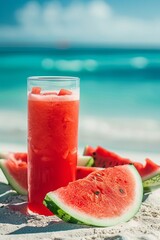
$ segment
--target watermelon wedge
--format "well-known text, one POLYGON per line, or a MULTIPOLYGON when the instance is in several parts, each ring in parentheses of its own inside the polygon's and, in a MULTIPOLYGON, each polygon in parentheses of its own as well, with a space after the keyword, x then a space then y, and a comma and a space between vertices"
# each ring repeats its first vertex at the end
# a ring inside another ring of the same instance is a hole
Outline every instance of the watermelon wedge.
POLYGON ((143 194, 143 189, 141 177, 133 165, 124 165, 122 166, 112 167, 104 169, 105 170, 95 171, 90 174, 85 178, 70 183, 65 187, 60 188, 53 192, 49 192, 46 196, 44 200, 44 205, 51 211, 63 220, 67 222, 91 225, 96 226, 112 226, 129 220, 136 214, 139 209, 141 205, 143 194))
POLYGON ((16 160, 11 158, 9 159, 0 159, 0 166, 2 170, 8 181, 8 182, 16 192, 22 195, 27 195, 27 188, 28 190, 27 181, 27 163, 24 161, 16 159, 18 160, 16 160))
POLYGON ((146 158, 145 161, 145 165, 141 165, 138 163, 136 163, 134 164, 142 178, 144 180, 150 179, 154 177, 155 176, 160 175, 160 166, 159 166, 153 162, 153 161, 148 158, 146 158))
POLYGON ((96 148, 94 148, 90 146, 86 146, 83 154, 86 156, 91 156, 94 158, 94 162, 93 166, 95 167, 99 167, 106 168, 120 165, 129 164, 134 164, 134 165, 138 171, 142 178, 142 180, 146 180, 151 178, 159 174, 160 174, 160 166, 156 164, 152 161, 150 159, 146 159, 146 162, 144 166, 143 164, 138 162, 134 162, 127 158, 124 158, 115 153, 103 148, 100 146, 99 146, 96 148))

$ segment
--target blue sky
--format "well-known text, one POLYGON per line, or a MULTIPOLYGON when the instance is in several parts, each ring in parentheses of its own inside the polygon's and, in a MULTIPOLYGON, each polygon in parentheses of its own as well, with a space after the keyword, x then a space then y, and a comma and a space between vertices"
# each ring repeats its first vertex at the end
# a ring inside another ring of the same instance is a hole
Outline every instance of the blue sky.
POLYGON ((125 0, 61 0, 57 1, 53 0, 36 0, 32 1, 18 0, 0 0, 0 42, 69 42, 87 44, 114 44, 119 45, 123 44, 134 45, 150 45, 155 46, 160 45, 160 13, 159 15, 160 4, 160 0, 135 0, 133 1, 125 0))

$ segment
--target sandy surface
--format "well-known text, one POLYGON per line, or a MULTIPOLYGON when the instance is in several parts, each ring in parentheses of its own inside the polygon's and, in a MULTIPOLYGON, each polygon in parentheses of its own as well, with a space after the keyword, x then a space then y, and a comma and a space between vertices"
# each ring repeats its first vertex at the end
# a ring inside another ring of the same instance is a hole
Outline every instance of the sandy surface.
POLYGON ((160 190, 155 191, 146 198, 136 216, 128 222, 113 227, 99 228, 66 223, 62 221, 55 216, 49 217, 41 216, 25 215, 16 209, 19 208, 24 207, 27 199, 23 196, 17 195, 10 187, 6 182, 2 172, 0 172, 0 239, 4 240, 15 239, 27 240, 28 239, 39 240, 37 239, 52 240, 50 239, 59 240, 63 239, 82 240, 101 240, 99 239, 108 240, 134 240, 138 239, 143 240, 156 240, 160 239, 160 190))

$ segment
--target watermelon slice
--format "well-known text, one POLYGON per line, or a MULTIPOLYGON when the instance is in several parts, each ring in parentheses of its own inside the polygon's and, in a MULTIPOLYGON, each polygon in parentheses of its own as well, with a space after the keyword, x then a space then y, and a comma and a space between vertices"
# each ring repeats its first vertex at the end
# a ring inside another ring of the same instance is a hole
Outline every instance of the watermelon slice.
POLYGON ((137 171, 133 165, 124 165, 93 172, 83 179, 78 180, 70 183, 65 187, 60 188, 53 192, 49 192, 46 196, 44 200, 44 205, 51 211, 63 220, 67 222, 91 225, 96 226, 112 226, 129 220, 136 214, 139 209, 141 205, 143 193, 143 189, 142 182, 141 178, 137 171))
POLYGON ((6 178, 8 182, 14 190, 18 193, 22 195, 27 195, 28 191, 27 176, 27 153, 21 152, 3 152, 1 153, 0 154, 0 167, 6 178))
POLYGON ((114 153, 107 150, 99 146, 95 149, 89 146, 87 147, 86 147, 84 151, 84 155, 91 155, 94 159, 94 166, 97 167, 102 167, 104 168, 111 167, 120 165, 129 164, 132 162, 129 159, 125 158, 123 158, 114 153))
POLYGON ((132 163, 135 166, 142 178, 142 180, 146 180, 151 178, 159 174, 160 174, 160 166, 159 166, 149 159, 146 159, 146 164, 144 165, 138 162, 134 162, 127 158, 124 158, 120 156, 115 153, 103 148, 100 146, 99 146, 96 148, 94 148, 90 146, 86 146, 83 154, 86 156, 91 156, 94 158, 94 162, 93 166, 96 167, 108 168, 109 167, 121 165, 128 164, 132 163))
POLYGON ((27 195, 27 188, 28 190, 27 181, 27 163, 24 161, 16 159, 18 160, 16 160, 11 158, 9 159, 0 159, 0 166, 9 183, 16 192, 22 195, 27 195))
POLYGON ((148 158, 146 158, 145 161, 146 162, 144 166, 137 163, 135 163, 135 166, 139 172, 139 173, 144 181, 145 180, 152 178, 157 175, 160 175, 160 166, 159 166, 151 160, 148 158))

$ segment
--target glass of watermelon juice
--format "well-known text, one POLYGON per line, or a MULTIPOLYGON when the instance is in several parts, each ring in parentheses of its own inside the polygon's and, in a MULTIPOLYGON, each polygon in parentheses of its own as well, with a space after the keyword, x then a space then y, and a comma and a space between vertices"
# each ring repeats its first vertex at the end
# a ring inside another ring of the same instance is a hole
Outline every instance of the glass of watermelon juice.
POLYGON ((78 125, 79 103, 79 78, 71 77, 58 77, 54 76, 48 77, 32 77, 28 78, 28 212, 46 215, 50 215, 51 213, 43 204, 44 197, 49 192, 57 189, 68 184, 71 181, 75 180, 78 144, 78 125))

